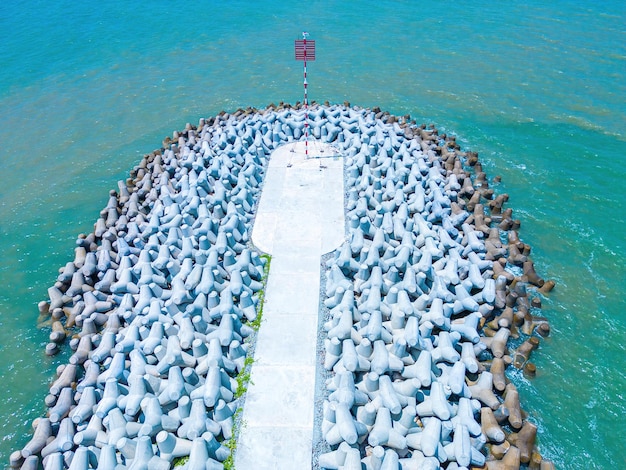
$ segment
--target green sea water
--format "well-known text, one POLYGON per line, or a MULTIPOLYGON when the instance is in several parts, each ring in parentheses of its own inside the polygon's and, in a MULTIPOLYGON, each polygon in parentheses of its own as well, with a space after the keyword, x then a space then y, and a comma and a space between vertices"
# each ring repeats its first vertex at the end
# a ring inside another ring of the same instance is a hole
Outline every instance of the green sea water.
POLYGON ((116 182, 173 131, 224 110, 302 100, 302 64, 293 59, 293 42, 306 30, 317 43, 317 59, 308 66, 309 99, 381 108, 456 134, 464 148, 477 151, 489 176, 502 176, 494 190, 508 193, 515 217, 522 221, 521 238, 533 247, 532 256, 539 274, 557 281, 557 288, 543 300, 543 314, 549 318, 553 333, 532 356, 538 367, 537 378, 512 377, 520 390, 523 405, 539 428, 539 448, 562 469, 626 468, 626 234, 626 2, 613 0, 597 3, 571 1, 539 2, 329 2, 225 2, 123 1, 93 2, 10 0, 0 4, 0 416, 0 462, 28 442, 32 420, 44 413, 43 400, 55 369, 68 355, 47 358, 43 352, 49 331, 37 328, 37 303, 55 281, 58 269, 72 258, 76 235, 90 231, 116 182))

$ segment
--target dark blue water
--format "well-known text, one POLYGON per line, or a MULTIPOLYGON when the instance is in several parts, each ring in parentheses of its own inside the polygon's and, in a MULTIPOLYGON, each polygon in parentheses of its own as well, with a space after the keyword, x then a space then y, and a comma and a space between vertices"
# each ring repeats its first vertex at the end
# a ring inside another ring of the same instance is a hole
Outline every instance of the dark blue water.
POLYGON ((294 61, 293 43, 306 29, 317 44, 317 60, 308 65, 309 99, 384 109, 456 133, 464 147, 478 151, 489 176, 503 176, 496 190, 511 195, 508 205, 522 222, 521 238, 533 247, 533 258, 540 275, 557 280, 557 287, 543 303, 554 333, 533 356, 539 372, 531 382, 516 376, 524 404, 539 426, 540 451, 564 469, 625 468, 626 324, 626 209, 624 204, 626 171, 626 2, 614 0, 597 3, 568 1, 544 2, 338 2, 208 2, 136 1, 85 2, 24 0, 0 4, 0 375, 1 462, 28 440, 30 421, 42 414, 47 385, 62 357, 48 358, 42 353, 49 332, 36 328, 38 302, 55 279, 58 268, 72 258, 75 236, 90 231, 109 193, 143 155, 160 146, 161 140, 186 124, 224 110, 302 100, 302 64, 294 61))

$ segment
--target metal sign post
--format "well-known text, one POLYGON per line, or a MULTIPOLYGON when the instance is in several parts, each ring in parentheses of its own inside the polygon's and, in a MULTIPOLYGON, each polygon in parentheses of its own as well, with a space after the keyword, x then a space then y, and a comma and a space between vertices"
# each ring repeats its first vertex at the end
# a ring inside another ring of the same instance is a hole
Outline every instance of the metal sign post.
POLYGON ((307 68, 307 61, 315 61, 315 40, 307 40, 308 32, 302 32, 303 39, 299 40, 295 40, 295 59, 299 61, 303 61, 304 69, 304 96, 305 118, 305 153, 307 159, 308 157, 308 129, 309 125, 308 120, 308 111, 307 68))

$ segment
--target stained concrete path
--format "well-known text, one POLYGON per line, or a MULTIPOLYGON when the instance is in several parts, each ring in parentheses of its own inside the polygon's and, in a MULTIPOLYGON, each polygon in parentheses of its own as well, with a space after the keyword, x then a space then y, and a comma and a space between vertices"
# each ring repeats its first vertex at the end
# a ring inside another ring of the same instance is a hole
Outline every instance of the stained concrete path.
MULTIPOLYGON (((318 324, 321 256, 339 247, 344 239, 344 207, 343 160, 335 155, 329 146, 322 147, 324 158, 305 158, 304 141, 281 146, 272 153, 253 229, 252 240, 256 248, 273 255, 266 289, 262 323, 258 334, 250 383, 242 416, 243 424, 238 439, 235 463, 236 470, 267 469, 311 470, 316 366, 316 348, 318 324)), ((320 156, 320 144, 314 146, 309 143, 309 156, 320 156)))

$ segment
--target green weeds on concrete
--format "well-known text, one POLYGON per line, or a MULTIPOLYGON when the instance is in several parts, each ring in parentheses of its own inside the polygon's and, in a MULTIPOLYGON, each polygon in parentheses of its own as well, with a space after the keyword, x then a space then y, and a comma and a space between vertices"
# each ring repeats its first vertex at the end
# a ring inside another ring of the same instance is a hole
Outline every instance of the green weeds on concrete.
POLYGON ((241 407, 238 407, 233 415, 233 424, 234 422, 231 438, 227 440, 223 445, 228 448, 230 452, 229 456, 224 460, 223 464, 224 470, 235 470, 234 457, 237 445, 237 439, 239 431, 245 427, 245 423, 240 417, 243 410, 241 407))
POLYGON ((259 257, 265 261, 263 268, 263 276, 262 280, 263 288, 259 291, 258 310, 256 318, 248 325, 258 332, 262 321, 265 296, 265 291, 270 268, 271 260, 271 255, 263 254, 259 257))
POLYGON ((254 362, 254 358, 250 356, 247 356, 244 361, 244 368, 240 372, 235 378, 237 384, 237 388, 234 393, 234 397, 235 399, 239 398, 244 395, 247 390, 248 386, 251 382, 251 367, 254 362))
POLYGON ((173 460, 173 468, 177 468, 186 465, 189 460, 189 456, 188 455, 186 456, 178 457, 173 460))
MULTIPOLYGON (((231 437, 222 444, 229 449, 230 453, 223 463, 224 470, 235 470, 234 457, 237 446, 237 438, 240 430, 245 427, 245 422, 241 419, 242 407, 238 407, 233 415, 233 427, 231 437)), ((265 290, 271 262, 271 255, 264 254, 259 256, 265 261, 263 268, 263 276, 262 281, 263 287, 259 292, 256 318, 247 324, 257 333, 262 323, 264 300, 265 302, 265 290)), ((251 382, 251 368, 254 362, 254 358, 250 355, 244 359, 244 366, 239 372, 235 379, 237 383, 237 388, 234 394, 235 399, 242 397, 247 391, 248 387, 251 382)))

